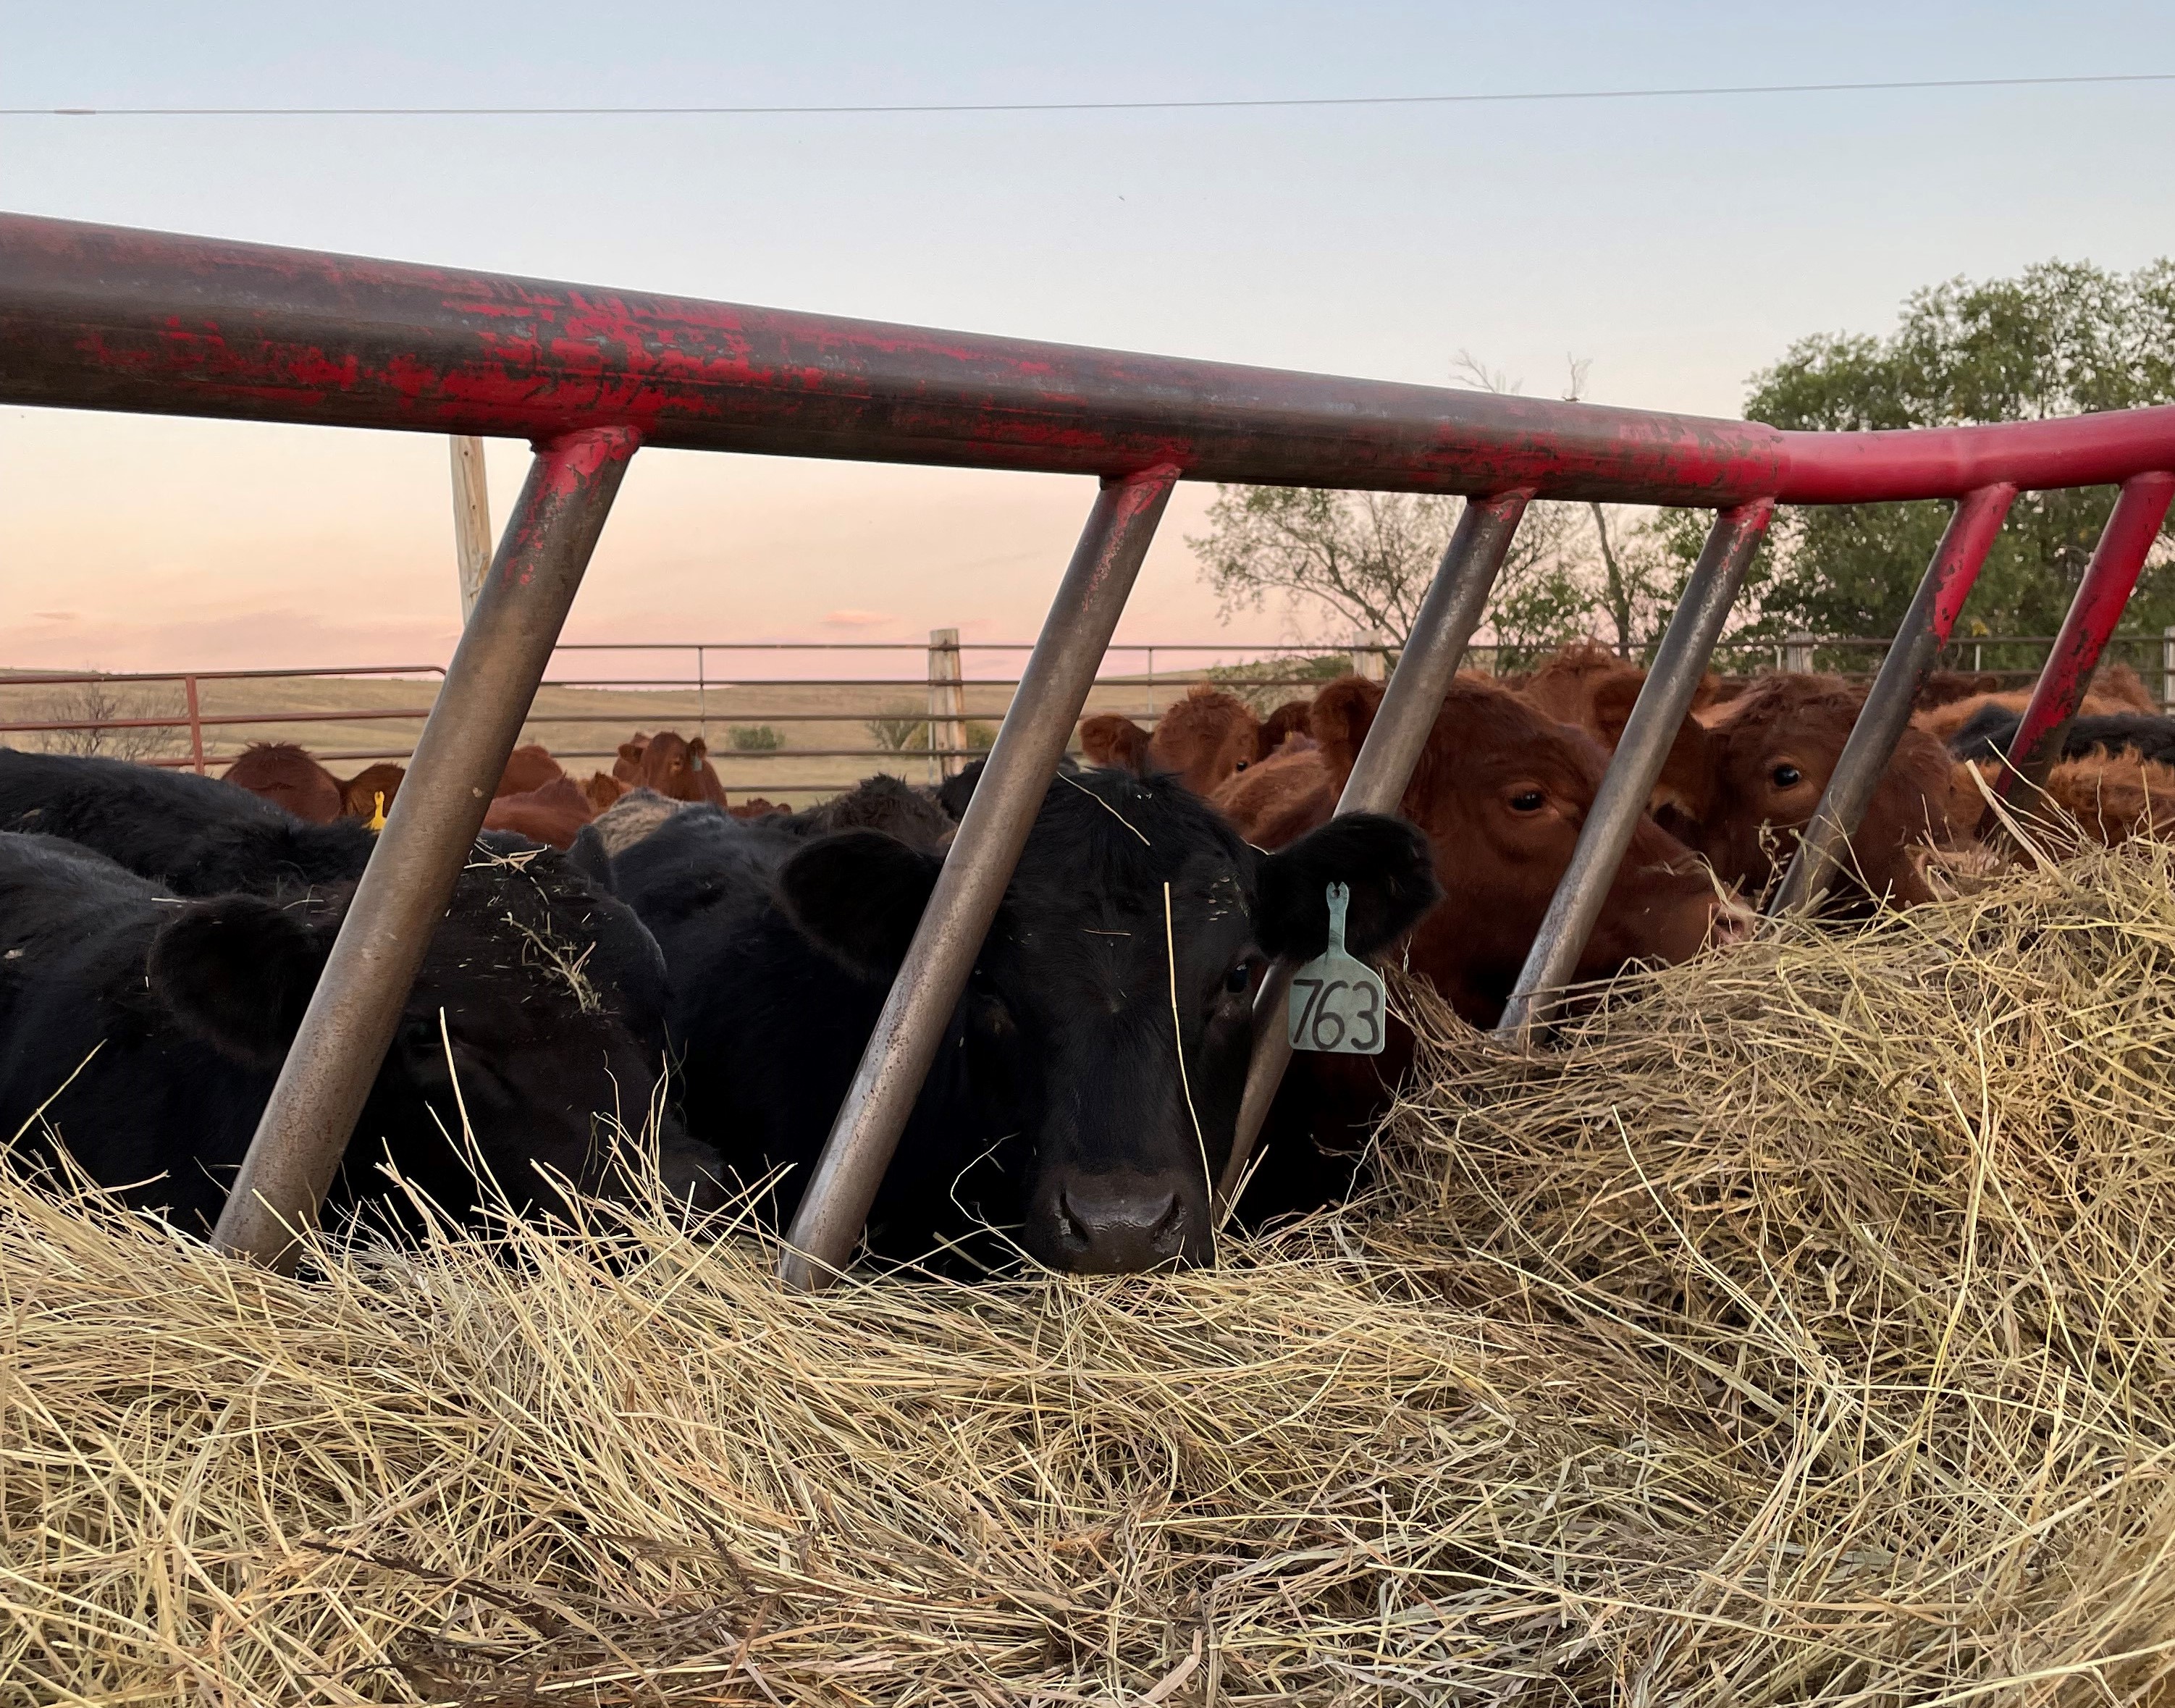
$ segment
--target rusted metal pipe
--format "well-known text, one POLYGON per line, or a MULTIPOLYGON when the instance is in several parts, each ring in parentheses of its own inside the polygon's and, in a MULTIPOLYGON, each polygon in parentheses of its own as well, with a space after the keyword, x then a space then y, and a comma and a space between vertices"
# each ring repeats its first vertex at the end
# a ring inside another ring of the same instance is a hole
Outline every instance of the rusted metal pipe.
POLYGON ((1911 715, 1917 697, 1950 634, 2016 493, 2013 486, 2000 483, 1970 493, 1957 507, 1882 664, 1769 911, 1775 915, 1816 906, 1826 891, 1850 838, 1854 836, 1911 715))
POLYGON ((895 325, 19 215, 0 215, 0 403, 528 438, 599 425, 631 425, 658 447, 1100 474, 1172 463, 1194 480, 1478 494, 1530 485, 1543 497, 1725 507, 1768 494, 1791 503, 1951 497, 1999 480, 2024 487, 2105 484, 2175 463, 2175 406, 2068 419, 1889 432, 1786 432, 1755 423, 1308 374, 895 325))
MULTIPOLYGON (((1532 495, 1518 489, 1467 503, 1429 588, 1336 808, 1337 816, 1357 811, 1397 813, 1532 495)), ((1281 960, 1266 973, 1253 1008, 1254 1047, 1229 1158, 1218 1188, 1217 1216, 1235 1202, 1255 1145, 1293 1053, 1283 1015, 1294 966, 1281 960)))
POLYGON ((1679 727, 1686 716, 1746 571, 1772 518, 1773 502, 1763 498, 1720 512, 1679 602, 1537 935, 1494 1036, 1521 1041, 1539 1017, 1543 997, 1567 983, 1578 962, 1679 727))
POLYGON ((638 439, 630 428, 587 429, 541 445, 399 791, 214 1233, 219 1248, 289 1272, 299 1257, 296 1232, 315 1221, 397 1026, 426 951, 479 831, 638 439))
POLYGON ((2017 796, 2020 778, 2029 791, 2043 785, 2046 773, 2062 753, 2062 735, 2087 693, 2102 649, 2118 623, 2175 492, 2175 473, 2153 471, 2126 480, 2091 558, 2010 745, 2009 762, 1996 789, 2005 800, 2017 796))
POLYGON ((850 1261, 882 1179, 1050 786, 1180 472, 1166 465, 1104 481, 930 896, 788 1234, 780 1272, 789 1285, 812 1289, 830 1284, 850 1261))

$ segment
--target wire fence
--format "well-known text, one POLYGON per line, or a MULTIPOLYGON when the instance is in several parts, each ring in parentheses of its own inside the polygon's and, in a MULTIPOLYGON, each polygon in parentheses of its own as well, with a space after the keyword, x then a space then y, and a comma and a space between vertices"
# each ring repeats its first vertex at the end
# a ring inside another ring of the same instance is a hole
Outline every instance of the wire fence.
MULTIPOLYGON (((936 630, 928 643, 681 642, 562 643, 532 706, 521 739, 545 746, 573 773, 610 769, 625 741, 666 729, 702 740, 727 792, 798 805, 832 794, 877 770, 934 783, 986 751, 1007 708, 1031 643, 961 641, 956 630, 936 630), (792 675, 786 667, 813 664, 827 675, 792 675)), ((0 742, 44 751, 100 754, 217 774, 252 741, 293 741, 342 774, 375 761, 410 757, 445 667, 418 664, 137 673, 0 672, 0 742)), ((1347 671, 1385 678, 1397 665, 1397 648, 1362 635, 1343 648, 1235 646, 1228 641, 1114 645, 1087 702, 1087 713, 1120 713, 1151 729, 1174 700, 1209 682, 1247 698, 1261 714, 1347 671)), ((1882 637, 1792 636, 1722 643, 1713 666, 1725 675, 1815 670, 1869 679, 1889 643, 1882 637)), ((2052 637, 1983 636, 1955 641, 1942 650, 1939 669, 1971 673, 1988 688, 2028 686, 2045 659, 2052 637)), ((2175 707, 2175 629, 2162 636, 2116 637, 2102 665, 2127 664, 2166 707, 2175 707)), ((1482 644, 1469 648, 1467 668, 1513 677, 1535 662, 1532 650, 1482 644)), ((1630 649, 1639 663, 1651 659, 1652 642, 1630 649)))

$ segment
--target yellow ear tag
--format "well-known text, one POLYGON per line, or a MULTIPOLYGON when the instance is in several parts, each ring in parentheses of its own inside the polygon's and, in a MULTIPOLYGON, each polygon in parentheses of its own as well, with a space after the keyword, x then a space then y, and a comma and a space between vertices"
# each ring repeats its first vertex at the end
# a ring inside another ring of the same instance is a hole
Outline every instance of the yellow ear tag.
POLYGON ((385 826, 384 798, 383 791, 376 791, 373 795, 374 804, 374 813, 366 822, 366 827, 373 832, 381 832, 385 826))
POLYGON ((1349 892, 1343 883, 1331 883, 1326 891, 1329 922, 1326 952, 1299 968, 1293 980, 1288 1007, 1288 1038, 1294 1050, 1368 1055, 1381 1054, 1385 1044, 1386 990, 1374 971, 1345 952, 1345 933, 1349 892))

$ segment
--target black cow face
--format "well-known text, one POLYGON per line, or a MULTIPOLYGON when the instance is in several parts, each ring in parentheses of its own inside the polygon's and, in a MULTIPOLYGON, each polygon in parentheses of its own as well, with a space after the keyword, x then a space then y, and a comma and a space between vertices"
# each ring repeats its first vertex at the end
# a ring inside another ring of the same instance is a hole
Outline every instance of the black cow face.
MULTIPOLYGON (((995 1136, 979 1184, 962 1181, 991 1218, 1017 1222, 1025 1249, 1050 1267, 1078 1272, 1124 1272, 1209 1256, 1209 1187, 1229 1156, 1250 1048, 1251 1000, 1269 957, 1318 953, 1326 941, 1328 884, 1351 886, 1347 945, 1364 956, 1408 930, 1439 898, 1424 838, 1402 821, 1358 815, 1337 820, 1274 856, 1248 849, 1207 807, 1171 780, 1106 772, 1059 779, 1044 803, 954 1022, 979 1125, 995 1136)), ((780 869, 779 896, 805 936, 866 978, 888 978, 901 960, 942 862, 875 832, 854 832, 811 843, 780 869)), ((917 1166, 903 1148, 893 1172, 917 1166)))

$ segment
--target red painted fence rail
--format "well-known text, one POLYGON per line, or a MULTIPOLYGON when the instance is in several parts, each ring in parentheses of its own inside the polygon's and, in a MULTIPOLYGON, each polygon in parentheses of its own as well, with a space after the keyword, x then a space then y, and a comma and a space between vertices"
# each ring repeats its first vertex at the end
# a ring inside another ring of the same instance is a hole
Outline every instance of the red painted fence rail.
MULTIPOLYGON (((1717 512, 1505 1017, 1505 1036, 1524 1041, 1574 966, 1776 505, 1944 499, 1956 510, 1779 892, 1778 906, 1815 902, 2016 495, 2035 489, 2105 485, 2122 490, 2024 716, 2004 785, 2031 778, 2080 702, 2175 497, 2175 406, 1999 426, 1838 434, 1058 345, 14 215, 0 215, 0 403, 531 439, 537 454, 391 813, 220 1220, 222 1246, 284 1265, 338 1163, 430 932, 466 856, 632 456, 644 446, 1077 474, 1098 478, 1101 490, 789 1236, 788 1276, 817 1285, 851 1259, 865 1215, 1175 483, 1180 480, 1456 493, 1469 497, 1337 808, 1394 811, 1529 502, 1563 498, 1700 507, 1717 512)), ((1227 1198, 1287 1058, 1278 968, 1257 995, 1255 1062, 1223 1181, 1227 1198)))
POLYGON ((2175 406, 2049 422, 1845 435, 1787 432, 1756 424, 1087 349, 23 216, 0 216, 0 391, 8 403, 534 439, 592 427, 629 428, 655 447, 1113 475, 1168 464, 1191 480, 1470 493, 1528 488, 1534 496, 1722 507, 1760 497, 1807 503, 1955 497, 1997 480, 2023 488, 2109 484, 2175 463, 2175 406))

